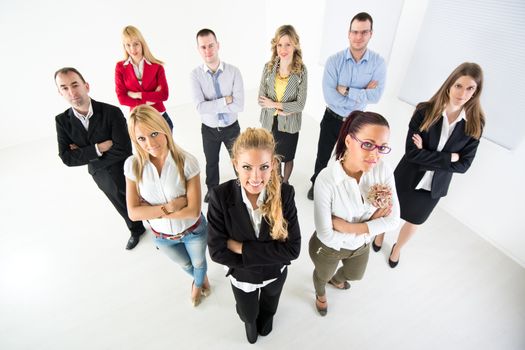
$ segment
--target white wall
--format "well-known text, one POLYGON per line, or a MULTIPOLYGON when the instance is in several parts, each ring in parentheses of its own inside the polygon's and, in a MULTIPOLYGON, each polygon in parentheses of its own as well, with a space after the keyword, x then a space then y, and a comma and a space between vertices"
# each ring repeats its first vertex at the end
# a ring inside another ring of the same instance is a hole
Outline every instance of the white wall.
MULTIPOLYGON (((154 54, 165 61, 170 91, 168 107, 189 102, 188 77, 190 70, 201 62, 195 48, 194 36, 197 30, 206 26, 215 30, 221 43, 221 58, 240 67, 247 89, 257 89, 263 65, 270 57, 270 40, 279 25, 287 23, 294 25, 301 37, 304 61, 309 71, 309 84, 306 114, 320 120, 324 109, 321 87, 322 67, 317 63, 319 59, 324 15, 324 1, 317 2, 265 0, 254 10, 252 2, 203 0, 196 2, 187 2, 183 6, 150 0, 146 9, 141 1, 134 0, 110 2, 95 1, 78 3, 83 5, 72 6, 72 1, 41 2, 34 0, 19 2, 8 0, 0 3, 0 30, 4 34, 0 44, 2 74, 0 114, 0 148, 35 141, 40 138, 54 136, 54 116, 67 107, 56 91, 52 75, 57 68, 66 65, 77 66, 91 84, 93 98, 118 104, 114 91, 113 73, 115 62, 122 57, 120 31, 126 24, 134 24, 142 30, 154 54)), ((525 188, 520 179, 525 172, 525 144, 510 152, 483 138, 475 162, 467 174, 455 176, 449 194, 439 205, 521 264, 525 267, 525 230, 519 216, 519 209, 524 208, 525 188)), ((402 155, 406 130, 413 108, 397 98, 425 12, 427 1, 405 0, 388 70, 387 87, 380 103, 368 108, 384 114, 391 123, 391 142, 395 150, 388 158, 394 166, 402 155)), ((487 115, 488 123, 499 116, 487 115)), ((348 21, 355 14, 348 13, 348 21)))
POLYGON ((256 88, 260 75, 259 71, 266 53, 264 46, 265 6, 260 6, 255 13, 252 3, 239 0, 234 0, 219 2, 210 0, 188 1, 181 5, 160 0, 141 1, 137 0, 93 1, 58 0, 54 1, 21 0, 5 0, 0 3, 0 30, 2 37, 0 44, 2 74, 0 114, 0 130, 4 131, 0 144, 2 148, 53 135, 55 131, 54 116, 68 107, 55 89, 53 74, 61 66, 73 66, 79 69, 91 86, 91 96, 95 99, 119 105, 114 90, 114 68, 117 61, 123 58, 120 32, 124 26, 130 24, 137 26, 142 32, 155 56, 164 61, 170 92, 167 106, 181 104, 190 102, 189 83, 190 70, 202 62, 196 50, 195 33, 203 27, 209 27, 215 31, 221 44, 220 56, 226 61, 239 66, 247 83, 247 88, 256 88), (12 129, 19 132, 4 132, 12 129))

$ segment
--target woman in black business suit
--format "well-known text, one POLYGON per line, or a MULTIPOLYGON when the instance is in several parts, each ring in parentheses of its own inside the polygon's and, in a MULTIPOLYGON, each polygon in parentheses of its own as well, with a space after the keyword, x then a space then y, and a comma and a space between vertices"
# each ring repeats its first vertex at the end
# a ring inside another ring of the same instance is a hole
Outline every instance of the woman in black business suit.
MULTIPOLYGON (((441 197, 446 196, 453 173, 465 173, 474 159, 485 124, 485 118, 480 103, 480 96, 483 84, 483 75, 481 67, 475 63, 465 62, 458 66, 429 101, 418 104, 410 122, 406 142, 406 151, 395 170, 395 180, 401 211, 401 218, 406 221, 402 227, 397 240, 392 249, 389 259, 389 265, 393 268, 397 266, 402 248, 414 234, 418 226, 426 221, 441 197)), ((373 249, 379 252, 385 234, 376 237, 373 243, 373 249)))
POLYGON ((299 256, 301 240, 293 189, 290 185, 282 184, 277 170, 279 160, 275 153, 275 142, 271 133, 263 128, 247 128, 236 140, 232 149, 232 162, 238 174, 238 179, 229 181, 218 186, 211 192, 208 207, 208 243, 211 259, 227 267, 239 317, 244 321, 247 339, 251 343, 255 343, 259 334, 266 335, 272 331, 273 317, 276 312, 280 296, 287 274, 287 265, 299 256))

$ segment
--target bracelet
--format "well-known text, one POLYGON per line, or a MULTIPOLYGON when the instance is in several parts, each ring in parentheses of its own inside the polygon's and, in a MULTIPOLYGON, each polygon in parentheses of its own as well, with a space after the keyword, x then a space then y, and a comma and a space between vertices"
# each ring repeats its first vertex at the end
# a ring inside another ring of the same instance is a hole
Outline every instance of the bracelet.
POLYGON ((161 209, 165 215, 169 215, 173 212, 169 212, 166 208, 165 206, 161 206, 161 209))

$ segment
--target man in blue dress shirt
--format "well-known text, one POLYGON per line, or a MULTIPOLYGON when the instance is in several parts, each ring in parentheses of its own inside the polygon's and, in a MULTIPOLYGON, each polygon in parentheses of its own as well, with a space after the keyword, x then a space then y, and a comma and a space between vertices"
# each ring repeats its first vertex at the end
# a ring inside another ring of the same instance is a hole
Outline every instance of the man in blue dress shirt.
POLYGON ((313 200, 313 190, 315 181, 318 174, 327 165, 338 136, 341 126, 348 115, 355 110, 364 110, 368 103, 378 103, 385 86, 386 64, 381 56, 367 48, 373 33, 373 19, 368 13, 360 12, 352 18, 348 35, 349 47, 329 57, 325 66, 323 78, 323 93, 327 106, 322 120, 320 124, 320 132, 314 173, 311 179, 312 185, 307 194, 308 199, 313 200))
POLYGON ((240 133, 240 128, 236 115, 244 109, 244 93, 242 76, 238 68, 220 60, 218 55, 219 45, 214 32, 209 29, 201 29, 196 36, 199 52, 203 59, 204 63, 193 70, 191 74, 192 92, 193 101, 201 118, 202 124, 201 129, 203 148, 206 160, 206 183, 208 190, 204 198, 204 202, 208 203, 209 191, 219 184, 219 159, 221 144, 224 144, 229 153, 235 140, 240 133))

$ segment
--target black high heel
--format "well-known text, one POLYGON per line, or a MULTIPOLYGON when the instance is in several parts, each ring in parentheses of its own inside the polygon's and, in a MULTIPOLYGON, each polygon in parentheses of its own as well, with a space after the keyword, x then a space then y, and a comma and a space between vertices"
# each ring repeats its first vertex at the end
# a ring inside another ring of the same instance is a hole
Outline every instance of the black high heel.
POLYGON ((375 242, 375 237, 372 242, 372 247, 374 251, 375 252, 379 252, 381 250, 382 246, 377 245, 375 242))
POLYGON ((394 244, 391 251, 388 261, 389 265, 391 268, 395 268, 398 264, 399 262, 399 258, 398 261, 395 261, 391 260, 390 255, 391 257, 394 248, 396 244, 394 244))

